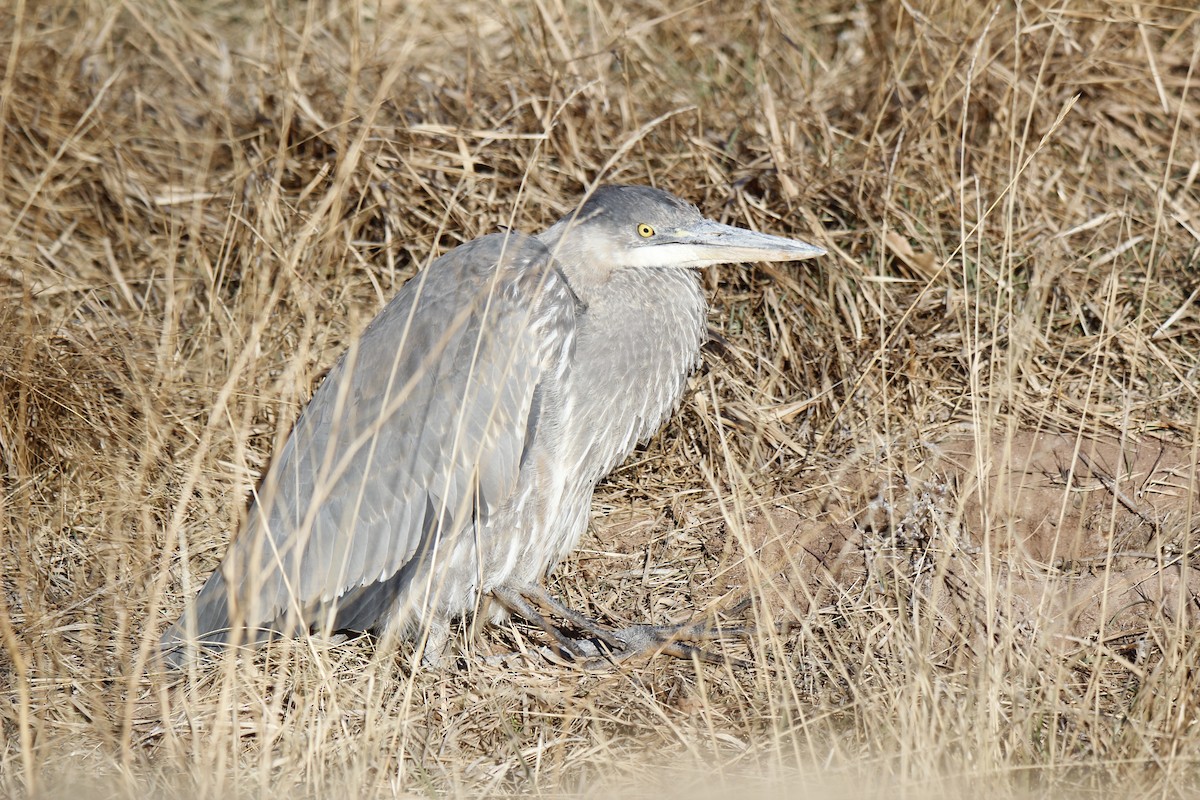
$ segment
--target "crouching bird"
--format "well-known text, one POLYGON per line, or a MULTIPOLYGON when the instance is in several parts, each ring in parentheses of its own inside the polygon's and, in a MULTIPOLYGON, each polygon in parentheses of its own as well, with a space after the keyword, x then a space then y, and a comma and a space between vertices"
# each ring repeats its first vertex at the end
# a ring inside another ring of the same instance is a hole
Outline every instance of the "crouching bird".
POLYGON ((251 501, 245 527, 233 541, 221 565, 160 639, 165 662, 179 667, 202 649, 317 631, 368 631, 415 640, 427 664, 442 656, 452 622, 484 613, 497 622, 512 612, 542 624, 570 655, 595 653, 547 622, 544 612, 558 616, 617 651, 664 644, 668 637, 649 625, 611 632, 557 602, 542 588, 542 579, 580 542, 596 484, 660 427, 677 406, 706 336, 706 301, 695 269, 715 264, 794 261, 824 254, 816 245, 712 222, 691 205, 661 190, 638 186, 609 186, 596 189, 577 209, 538 235, 492 234, 459 246, 411 278, 333 367, 301 415, 251 501))

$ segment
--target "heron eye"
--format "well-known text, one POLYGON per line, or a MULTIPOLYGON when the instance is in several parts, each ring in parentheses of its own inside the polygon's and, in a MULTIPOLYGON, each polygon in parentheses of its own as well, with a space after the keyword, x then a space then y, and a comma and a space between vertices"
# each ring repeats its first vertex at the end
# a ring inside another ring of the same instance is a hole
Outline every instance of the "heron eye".
POLYGON ((655 233, 654 227, 646 223, 640 223, 637 227, 638 234, 643 238, 651 238, 655 233))

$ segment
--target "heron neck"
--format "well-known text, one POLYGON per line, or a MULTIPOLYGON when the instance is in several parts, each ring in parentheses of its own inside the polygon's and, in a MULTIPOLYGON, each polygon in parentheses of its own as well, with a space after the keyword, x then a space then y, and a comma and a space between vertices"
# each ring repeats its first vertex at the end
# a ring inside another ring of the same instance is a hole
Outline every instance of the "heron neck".
POLYGON ((622 271, 614 266, 617 262, 601 238, 586 239, 576 234, 570 220, 562 220, 535 237, 545 245, 575 294, 586 305, 603 300, 607 287, 614 275, 622 271))
POLYGON ((696 274, 690 269, 617 269, 609 281, 592 289, 579 319, 574 362, 581 366, 572 372, 577 415, 588 422, 587 442, 578 451, 589 454, 578 467, 594 481, 626 457, 636 443, 654 433, 679 402, 687 377, 698 362, 706 325, 706 303, 696 274))

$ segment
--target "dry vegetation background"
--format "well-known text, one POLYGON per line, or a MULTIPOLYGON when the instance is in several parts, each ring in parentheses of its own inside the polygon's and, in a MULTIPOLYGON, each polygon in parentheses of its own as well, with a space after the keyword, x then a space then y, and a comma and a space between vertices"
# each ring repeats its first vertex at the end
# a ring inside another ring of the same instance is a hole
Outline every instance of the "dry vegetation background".
POLYGON ((0 12, 0 795, 98 796, 700 795, 773 790, 789 796, 1184 796, 1200 790, 1197 600, 1200 305, 1197 91, 1200 17, 1184 3, 747 2, 271 2, 15 0, 0 12), (544 656, 542 635, 523 626, 482 632, 447 670, 410 674, 404 654, 376 653, 368 643, 287 642, 180 676, 146 672, 152 641, 217 562, 259 473, 332 359, 417 267, 455 244, 507 225, 535 231, 567 210, 592 181, 652 183, 691 199, 712 217, 824 244, 828 257, 796 267, 708 270, 713 325, 724 335, 666 429, 601 487, 584 547, 550 583, 572 605, 614 623, 705 618, 740 607, 763 634, 723 649, 755 662, 750 671, 658 658, 591 674, 544 656))

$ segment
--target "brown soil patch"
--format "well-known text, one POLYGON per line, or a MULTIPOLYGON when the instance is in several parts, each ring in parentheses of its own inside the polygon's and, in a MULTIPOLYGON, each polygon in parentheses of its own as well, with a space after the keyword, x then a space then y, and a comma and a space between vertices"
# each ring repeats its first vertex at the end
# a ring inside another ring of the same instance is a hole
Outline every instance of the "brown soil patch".
POLYGON ((1020 431, 1009 437, 956 434, 903 458, 859 462, 838 472, 820 491, 748 515, 743 544, 753 556, 737 560, 720 573, 720 581, 731 595, 768 581, 773 600, 802 617, 837 616, 839 606, 861 606, 866 599, 921 605, 935 612, 939 632, 948 639, 975 625, 990 630, 999 624, 1043 643, 1062 647, 1097 638, 1129 647, 1156 624, 1195 626, 1200 620, 1200 574, 1180 566, 1196 543, 1195 457, 1189 449, 1160 442, 1135 442, 1020 431))

